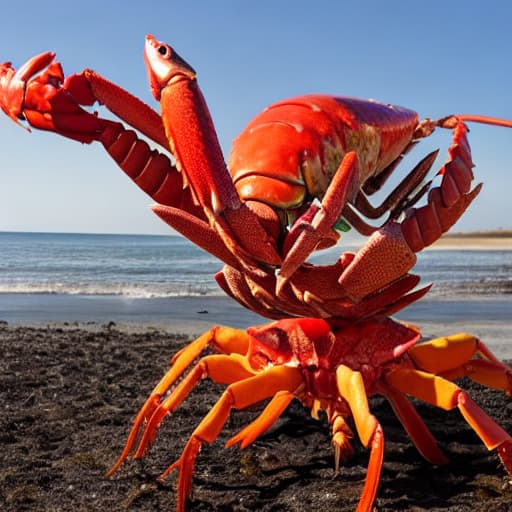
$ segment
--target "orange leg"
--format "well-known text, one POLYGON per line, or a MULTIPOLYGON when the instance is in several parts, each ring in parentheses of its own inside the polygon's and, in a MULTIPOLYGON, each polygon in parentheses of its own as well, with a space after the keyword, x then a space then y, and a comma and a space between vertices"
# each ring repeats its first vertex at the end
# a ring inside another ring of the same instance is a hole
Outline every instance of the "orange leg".
POLYGON ((337 385, 340 396, 347 401, 352 413, 357 431, 361 441, 365 447, 371 446, 370 458, 366 478, 360 501, 355 512, 367 512, 371 510, 377 491, 383 459, 384 439, 382 429, 376 418, 370 412, 362 374, 352 370, 348 366, 340 365, 336 370, 337 385))
MULTIPOLYGON (((505 391, 508 395, 512 395, 512 368, 499 361, 485 344, 472 335, 461 333, 428 341, 411 348, 408 353, 419 367, 429 372, 434 373, 450 381, 465 376, 483 385, 505 391)), ((512 443, 509 436, 508 440, 503 441, 497 448, 501 459, 508 472, 512 474, 512 443)))
POLYGON ((210 375, 216 383, 228 384, 251 377, 255 373, 248 364, 246 358, 237 354, 227 355, 221 354, 207 356, 201 359, 198 363, 186 376, 167 397, 164 401, 159 404, 143 427, 143 431, 137 448, 134 454, 134 458, 139 458, 143 457, 155 438, 158 429, 165 416, 177 409, 194 388, 200 380, 210 375))
MULTIPOLYGON (((178 495, 177 512, 185 511, 185 503, 190 491, 196 457, 203 443, 211 443, 216 439, 228 417, 231 409, 243 409, 283 391, 290 394, 297 390, 303 383, 300 371, 296 368, 281 366, 275 366, 259 373, 237 381, 229 385, 219 400, 194 430, 181 455, 178 460, 164 471, 160 478, 164 478, 174 469, 179 468, 180 472, 178 483, 178 495)), ((236 374, 240 369, 239 357, 233 356, 210 356, 205 358, 197 365, 198 373, 202 376, 206 373, 215 382, 226 382, 226 372, 236 374)), ((181 401, 193 385, 191 378, 188 383, 178 386, 169 398, 169 404, 162 405, 164 415, 181 401)), ((146 428, 149 438, 154 434, 149 431, 158 427, 150 420, 146 428)), ((158 424, 160 414, 156 411, 157 419, 158 424)), ((196 374, 195 381, 199 380, 200 376, 196 374)), ((141 441, 142 446, 146 432, 141 441)))
POLYGON ((257 418, 238 433, 226 442, 226 447, 230 447, 240 442, 240 447, 244 449, 257 439, 261 434, 271 427, 286 409, 293 399, 294 395, 287 391, 280 391, 274 395, 272 399, 257 418))
POLYGON ((402 392, 413 396, 438 407, 447 410, 458 408, 466 420, 489 450, 497 449, 507 471, 512 475, 512 437, 506 432, 472 401, 468 394, 453 383, 442 377, 424 371, 407 368, 398 368, 386 376, 387 383, 402 392))
POLYGON ((161 404, 163 397, 170 388, 183 374, 208 346, 212 346, 220 352, 242 354, 246 353, 248 345, 248 337, 245 331, 224 327, 217 326, 212 328, 174 355, 171 361, 173 365, 153 390, 137 415, 125 446, 120 456, 106 475, 110 476, 116 472, 122 463, 134 450, 139 438, 147 423, 161 404))
POLYGON ((423 421, 412 404, 407 399, 404 394, 390 387, 385 390, 382 390, 382 394, 390 403, 394 411, 421 455, 432 464, 441 465, 445 464, 449 461, 439 447, 432 434, 423 421))
POLYGON ((479 383, 492 388, 503 390, 510 395, 512 391, 512 369, 497 359, 485 344, 473 335, 461 333, 453 335, 434 339, 417 345, 409 349, 408 353, 412 358, 419 368, 451 380, 466 376, 479 383))

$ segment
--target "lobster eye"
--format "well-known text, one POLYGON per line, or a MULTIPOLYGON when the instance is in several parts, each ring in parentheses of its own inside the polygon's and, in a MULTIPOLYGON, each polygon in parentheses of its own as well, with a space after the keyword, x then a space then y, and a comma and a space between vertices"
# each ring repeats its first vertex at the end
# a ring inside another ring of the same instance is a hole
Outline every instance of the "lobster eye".
POLYGON ((166 45, 161 45, 158 47, 158 51, 162 56, 166 57, 170 56, 170 48, 166 45))

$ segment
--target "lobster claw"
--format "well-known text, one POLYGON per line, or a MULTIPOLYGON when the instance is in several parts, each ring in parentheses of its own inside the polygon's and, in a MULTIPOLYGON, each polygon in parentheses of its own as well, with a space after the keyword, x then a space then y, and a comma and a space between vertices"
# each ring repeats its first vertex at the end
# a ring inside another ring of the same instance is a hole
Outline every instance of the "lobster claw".
POLYGON ((51 72, 48 69, 44 74, 40 75, 46 81, 50 81, 50 76, 54 77, 62 81, 63 76, 60 64, 51 64, 56 54, 52 52, 45 52, 35 56, 29 60, 17 71, 12 66, 11 62, 7 62, 0 65, 0 106, 5 113, 16 123, 21 125, 20 119, 24 119, 25 98, 27 85, 27 81, 32 77, 44 69, 51 65, 51 72))
POLYGON ((102 122, 96 115, 92 114, 81 108, 80 104, 91 105, 95 100, 91 93, 85 94, 83 85, 86 81, 83 75, 75 75, 71 87, 64 79, 64 75, 60 62, 52 62, 56 55, 52 52, 46 52, 29 59, 17 72, 9 62, 0 65, 0 105, 3 111, 18 124, 30 131, 30 127, 38 129, 56 132, 64 136, 83 142, 89 143, 98 138, 104 127, 102 122), (21 120, 27 120, 28 126, 22 125, 21 120))

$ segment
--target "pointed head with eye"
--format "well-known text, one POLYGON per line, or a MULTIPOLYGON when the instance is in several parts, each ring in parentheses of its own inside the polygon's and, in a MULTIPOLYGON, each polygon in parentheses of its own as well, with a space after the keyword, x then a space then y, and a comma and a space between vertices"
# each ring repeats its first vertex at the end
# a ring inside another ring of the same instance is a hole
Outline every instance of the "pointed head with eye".
POLYGON ((160 100, 161 90, 167 86, 184 79, 189 80, 195 80, 196 76, 194 69, 171 48, 168 44, 159 41, 151 35, 147 35, 144 50, 144 57, 146 64, 151 90, 156 100, 160 100))

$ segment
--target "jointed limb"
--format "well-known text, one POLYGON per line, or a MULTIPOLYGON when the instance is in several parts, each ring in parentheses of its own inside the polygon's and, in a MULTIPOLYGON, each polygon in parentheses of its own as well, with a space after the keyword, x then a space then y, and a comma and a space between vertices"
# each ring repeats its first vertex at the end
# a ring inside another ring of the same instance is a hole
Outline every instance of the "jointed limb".
MULTIPOLYGON (((195 429, 185 447, 179 459, 163 472, 161 478, 165 478, 173 469, 179 468, 180 472, 178 484, 178 497, 177 512, 184 512, 185 502, 190 490, 193 471, 196 457, 203 443, 211 443, 216 439, 228 417, 231 409, 243 409, 284 391, 291 394, 302 385, 302 375, 298 369, 284 366, 277 366, 229 385, 219 400, 195 429)), ((208 375, 215 382, 224 382, 225 366, 224 362, 220 365, 210 366, 208 375)))
POLYGON ((337 385, 340 396, 347 401, 353 416, 358 434, 364 446, 371 446, 371 450, 366 479, 359 504, 356 512, 369 511, 371 506, 374 502, 380 478, 380 474, 383 460, 384 440, 382 429, 376 418, 370 412, 362 374, 341 364, 336 370, 337 385))
POLYGON ((442 376, 449 380, 453 380, 461 377, 466 376, 479 383, 492 388, 503 390, 510 394, 512 393, 512 369, 497 359, 486 345, 476 337, 469 334, 462 333, 434 339, 417 345, 407 351, 419 368, 431 373, 442 376))
POLYGON ((404 427, 408 435, 411 439, 422 456, 433 464, 441 465, 445 464, 449 461, 439 447, 432 434, 409 400, 401 392, 389 387, 382 393, 390 403, 395 413, 404 427))
POLYGON ((293 399, 294 395, 288 391, 280 391, 274 395, 272 399, 257 418, 234 436, 226 442, 226 447, 230 447, 240 442, 240 447, 244 449, 257 439, 262 434, 272 426, 286 409, 293 399))
MULTIPOLYGON (((171 367, 154 389, 140 410, 136 417, 125 446, 119 458, 108 472, 106 476, 110 476, 117 471, 124 460, 134 451, 147 424, 162 404, 162 399, 175 382, 182 376, 207 347, 212 347, 223 353, 243 354, 247 351, 248 343, 248 337, 246 331, 217 326, 212 328, 174 355, 171 361, 171 367)), ((160 409, 160 413, 165 409, 160 409)))
POLYGON ((401 392, 406 393, 445 410, 451 410, 457 407, 466 420, 490 451, 496 448, 507 470, 512 476, 512 437, 497 424, 481 409, 476 405, 466 392, 453 383, 442 377, 422 371, 413 369, 400 368, 393 371, 386 376, 387 383, 401 392))

